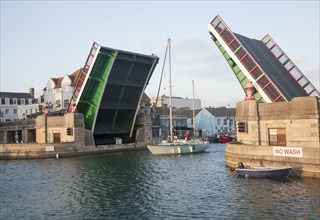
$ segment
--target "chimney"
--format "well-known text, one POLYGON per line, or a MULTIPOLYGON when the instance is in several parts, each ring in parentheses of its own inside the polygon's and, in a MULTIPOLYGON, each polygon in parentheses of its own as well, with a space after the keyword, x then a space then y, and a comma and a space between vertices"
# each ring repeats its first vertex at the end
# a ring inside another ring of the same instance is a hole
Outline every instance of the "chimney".
POLYGON ((29 93, 34 99, 34 89, 35 88, 31 87, 29 89, 29 93))

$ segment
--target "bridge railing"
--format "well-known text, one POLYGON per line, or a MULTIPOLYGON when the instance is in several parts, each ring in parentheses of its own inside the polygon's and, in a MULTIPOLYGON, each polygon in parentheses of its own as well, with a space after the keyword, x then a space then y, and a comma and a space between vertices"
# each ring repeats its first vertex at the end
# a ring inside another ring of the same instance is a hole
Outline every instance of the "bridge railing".
POLYGON ((79 95, 83 85, 85 84, 87 76, 88 75, 92 65, 95 57, 97 54, 98 49, 100 46, 95 41, 92 46, 86 61, 84 66, 81 70, 80 74, 77 80, 76 84, 74 88, 73 93, 69 102, 69 104, 66 110, 67 113, 74 112, 76 107, 75 104, 77 99, 79 95))
POLYGON ((267 34, 262 40, 261 40, 274 56, 278 62, 282 63, 281 64, 293 78, 305 91, 307 95, 312 96, 316 96, 320 97, 320 93, 319 92, 314 86, 300 70, 290 59, 276 43, 271 37, 271 36, 267 34))
POLYGON ((243 46, 234 34, 230 29, 224 22, 218 14, 210 23, 215 30, 224 41, 225 43, 241 63, 247 71, 260 87, 269 99, 273 102, 286 101, 285 97, 281 93, 266 74, 265 74, 260 66, 255 62, 253 58, 243 46))

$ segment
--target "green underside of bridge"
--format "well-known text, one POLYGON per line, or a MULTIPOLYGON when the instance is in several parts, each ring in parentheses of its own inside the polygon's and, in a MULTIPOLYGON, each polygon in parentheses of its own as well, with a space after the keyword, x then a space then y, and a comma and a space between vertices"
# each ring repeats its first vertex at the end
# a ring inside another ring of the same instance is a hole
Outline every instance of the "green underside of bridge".
MULTIPOLYGON (((227 61, 229 65, 234 73, 242 88, 245 91, 246 86, 247 78, 245 75, 227 52, 225 49, 215 37, 210 32, 211 38, 216 45, 227 61)), ((254 96, 257 101, 265 102, 264 100, 258 91, 254 89, 254 96)))
POLYGON ((93 125, 94 119, 99 106, 98 107, 100 98, 103 93, 103 89, 107 78, 116 55, 114 51, 108 50, 110 51, 105 51, 105 55, 101 56, 98 56, 94 65, 91 72, 78 103, 77 108, 78 112, 84 113, 85 124, 85 128, 91 130, 93 125))
POLYGON ((158 61, 158 57, 117 50, 105 47, 101 47, 94 63, 86 84, 77 105, 78 112, 83 113, 85 121, 85 128, 93 131, 93 135, 102 139, 110 139, 114 140, 114 137, 120 137, 124 139, 130 137, 135 120, 140 101, 146 86, 151 76, 158 61))

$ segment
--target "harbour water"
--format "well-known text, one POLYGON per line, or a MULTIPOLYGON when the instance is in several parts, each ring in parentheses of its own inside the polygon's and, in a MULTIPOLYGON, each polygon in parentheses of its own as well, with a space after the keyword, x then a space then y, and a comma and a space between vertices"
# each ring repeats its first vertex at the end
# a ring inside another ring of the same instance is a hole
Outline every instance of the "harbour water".
POLYGON ((174 156, 154 156, 148 151, 125 152, 68 158, 31 160, 0 161, 1 168, 0 179, 0 219, 320 219, 320 180, 308 178, 300 179, 290 178, 286 180, 258 179, 243 178, 237 177, 226 166, 223 158, 225 149, 225 144, 211 144, 206 152, 192 155, 174 156))

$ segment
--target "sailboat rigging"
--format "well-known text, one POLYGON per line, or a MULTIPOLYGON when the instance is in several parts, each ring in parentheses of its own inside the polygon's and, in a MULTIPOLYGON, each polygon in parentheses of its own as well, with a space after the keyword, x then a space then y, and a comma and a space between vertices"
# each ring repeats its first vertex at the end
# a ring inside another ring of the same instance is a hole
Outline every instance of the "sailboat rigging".
MULTIPOLYGON (((187 154, 201 152, 205 150, 209 147, 209 142, 207 142, 200 140, 193 139, 191 140, 173 140, 173 133, 172 100, 172 93, 171 70, 171 39, 169 38, 168 40, 166 52, 165 57, 165 59, 168 51, 170 53, 168 54, 169 60, 169 100, 170 122, 170 140, 164 141, 158 144, 148 144, 147 146, 150 151, 155 155, 174 154, 187 154)), ((194 109, 194 81, 193 84, 193 124, 194 130, 195 132, 195 128, 194 117, 195 116, 194 109)))

